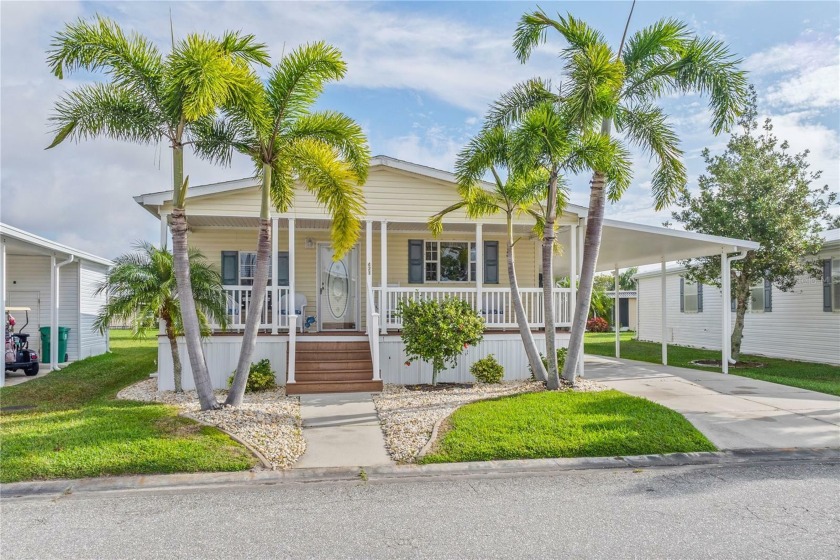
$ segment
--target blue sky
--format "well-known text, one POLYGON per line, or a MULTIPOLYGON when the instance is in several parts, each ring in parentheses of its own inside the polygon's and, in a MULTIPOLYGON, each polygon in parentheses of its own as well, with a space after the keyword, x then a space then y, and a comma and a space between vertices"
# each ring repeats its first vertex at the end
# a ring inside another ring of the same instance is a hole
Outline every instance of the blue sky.
MULTIPOLYGON (((518 63, 511 52, 511 37, 520 15, 537 7, 535 2, 237 3, 136 2, 132 3, 1 3, 0 8, 0 111, 1 221, 110 257, 125 251, 135 239, 156 240, 158 225, 131 200, 132 195, 169 188, 169 155, 167 146, 143 147, 100 140, 43 151, 50 138, 47 120, 52 106, 61 92, 93 77, 80 74, 63 82, 49 75, 44 60, 51 36, 68 21, 100 12, 154 39, 165 51, 168 41, 170 7, 177 36, 194 31, 217 33, 229 28, 250 32, 268 44, 273 59, 304 41, 325 40, 341 48, 349 65, 347 79, 328 88, 318 106, 343 111, 361 122, 368 135, 372 151, 451 171, 457 152, 478 129, 487 104, 518 81, 533 76, 558 78, 556 54, 563 44, 553 35, 526 66, 518 63)), ((778 137, 789 140, 793 150, 810 149, 813 168, 824 170, 821 182, 838 191, 840 152, 840 2, 638 2, 631 25, 631 32, 664 17, 678 18, 699 34, 722 38, 742 59, 759 94, 759 113, 773 117, 778 137)), ((705 147, 720 151, 727 136, 714 137, 709 131, 704 99, 693 96, 662 100, 681 137, 692 188, 704 166, 699 152, 705 147)), ((549 13, 568 12, 598 28, 617 45, 631 4, 627 2, 552 2, 539 4, 549 13)), ((653 211, 649 191, 650 164, 641 155, 635 159, 633 185, 621 202, 608 208, 609 217, 659 225, 670 215, 653 211)), ((193 184, 240 178, 251 173, 250 162, 240 157, 227 170, 187 160, 193 184)), ((587 177, 572 179, 573 202, 586 203, 587 177)))

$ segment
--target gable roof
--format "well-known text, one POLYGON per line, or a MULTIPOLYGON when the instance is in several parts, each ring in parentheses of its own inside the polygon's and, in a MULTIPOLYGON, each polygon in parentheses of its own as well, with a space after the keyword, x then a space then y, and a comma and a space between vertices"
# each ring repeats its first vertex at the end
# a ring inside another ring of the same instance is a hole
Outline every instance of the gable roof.
POLYGON ((110 267, 114 264, 111 260, 55 242, 6 224, 0 223, 0 235, 6 238, 19 242, 17 246, 22 248, 24 245, 33 246, 42 250, 43 254, 50 253, 61 253, 69 256, 71 255, 84 260, 110 267))
MULTIPOLYGON (((458 183, 455 173, 382 155, 371 157, 370 168, 389 168, 417 176, 450 183, 454 186, 458 183)), ((189 188, 188 198, 192 198, 236 191, 259 186, 259 180, 255 176, 241 179, 195 186, 189 188)), ((143 194, 134 197, 135 201, 152 213, 156 215, 152 207, 159 206, 172 201, 174 191, 169 190, 143 194)), ((585 217, 587 211, 586 207, 567 203, 566 209, 567 213, 585 217)), ((491 183, 483 181, 481 183, 485 188, 491 189, 495 186, 491 183)))

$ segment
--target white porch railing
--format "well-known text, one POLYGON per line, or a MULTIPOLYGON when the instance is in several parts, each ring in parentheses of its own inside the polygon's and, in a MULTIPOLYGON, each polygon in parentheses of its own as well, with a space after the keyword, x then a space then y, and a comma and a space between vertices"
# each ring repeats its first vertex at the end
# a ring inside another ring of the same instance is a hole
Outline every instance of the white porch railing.
POLYGON ((367 311, 366 324, 371 354, 373 374, 373 380, 377 381, 381 379, 380 364, 379 339, 380 333, 380 314, 376 309, 374 305, 374 295, 373 288, 368 285, 367 292, 367 302, 366 307, 367 311))
MULTIPOLYGON (((222 287, 225 292, 227 301, 226 310, 229 330, 244 330, 251 302, 252 292, 252 286, 226 285, 222 287)), ((260 324, 260 329, 269 329, 276 324, 280 328, 288 328, 289 322, 289 314, 295 310, 281 309, 273 301, 273 287, 268 286, 261 313, 260 324)), ((292 303, 288 297, 290 287, 282 286, 278 288, 280 302, 285 303, 287 308, 292 303)))
MULTIPOLYGON (((452 297, 467 301, 485 320, 487 328, 518 328, 509 288, 482 288, 480 292, 476 287, 452 288, 422 287, 413 288, 379 287, 372 290, 375 294, 376 308, 379 312, 380 318, 388 328, 401 329, 402 322, 398 315, 399 302, 409 300, 433 300, 440 301, 452 297)), ((520 295, 529 326, 533 328, 543 327, 543 288, 520 288, 520 295)), ((553 293, 555 322, 557 327, 571 327, 571 288, 555 288, 553 293)))

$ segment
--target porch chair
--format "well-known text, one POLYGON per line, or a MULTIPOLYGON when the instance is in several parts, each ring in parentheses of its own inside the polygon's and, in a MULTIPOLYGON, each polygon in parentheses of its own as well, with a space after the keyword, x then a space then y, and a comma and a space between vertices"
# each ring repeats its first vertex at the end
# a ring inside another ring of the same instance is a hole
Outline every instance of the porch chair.
MULTIPOLYGON (((294 302, 295 314, 297 317, 297 327, 302 334, 303 330, 303 325, 306 318, 305 315, 305 310, 308 304, 308 301, 304 293, 296 292, 294 302)), ((280 311, 281 315, 287 315, 287 309, 286 294, 280 298, 280 311)))

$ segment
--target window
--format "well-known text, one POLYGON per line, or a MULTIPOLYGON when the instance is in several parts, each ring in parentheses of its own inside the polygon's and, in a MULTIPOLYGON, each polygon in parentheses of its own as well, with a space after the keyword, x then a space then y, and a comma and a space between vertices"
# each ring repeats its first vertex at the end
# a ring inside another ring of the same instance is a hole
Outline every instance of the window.
POLYGON ((474 281, 476 276, 476 247, 474 242, 444 241, 426 241, 424 253, 424 277, 426 282, 463 282, 474 281))
MULTIPOLYGON (((240 252, 239 253, 239 285, 253 285, 254 276, 256 269, 256 265, 257 261, 255 252, 240 252)), ((272 277, 272 273, 271 266, 269 266, 269 284, 272 277)))
POLYGON ((832 261, 831 268, 832 272, 831 277, 832 307, 834 311, 840 311, 840 258, 834 258, 832 261))
POLYGON ((750 289, 747 311, 751 313, 771 312, 772 308, 772 285, 766 278, 753 285, 750 289))
POLYGON ((696 313, 699 311, 698 300, 698 284, 696 283, 685 281, 683 289, 683 312, 688 313, 696 313))

